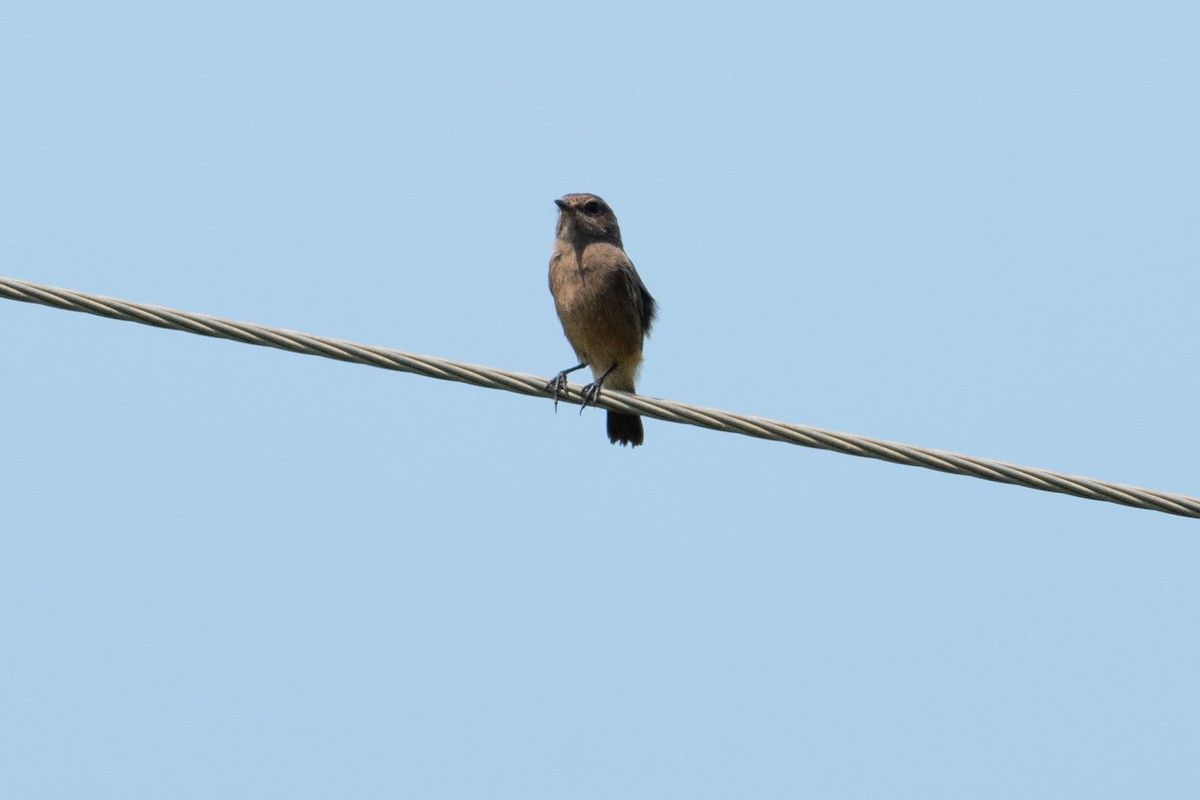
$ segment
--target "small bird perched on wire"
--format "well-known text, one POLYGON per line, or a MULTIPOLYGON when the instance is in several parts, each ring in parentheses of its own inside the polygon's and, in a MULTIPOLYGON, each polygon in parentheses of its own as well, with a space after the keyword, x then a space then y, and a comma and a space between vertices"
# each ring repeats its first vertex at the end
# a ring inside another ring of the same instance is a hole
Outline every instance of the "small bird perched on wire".
MULTIPOLYGON (((566 387, 568 373, 590 366, 595 380, 584 388, 582 409, 595 403, 604 387, 634 393, 635 381, 642 360, 643 340, 649 333, 656 314, 656 304, 625 252, 615 214, 603 199, 591 194, 568 194, 555 201, 559 209, 555 243, 549 267, 549 285, 563 330, 580 363, 559 373, 546 387, 557 402, 566 387)), ((611 442, 637 447, 644 439, 641 416, 608 410, 607 432, 611 442)))

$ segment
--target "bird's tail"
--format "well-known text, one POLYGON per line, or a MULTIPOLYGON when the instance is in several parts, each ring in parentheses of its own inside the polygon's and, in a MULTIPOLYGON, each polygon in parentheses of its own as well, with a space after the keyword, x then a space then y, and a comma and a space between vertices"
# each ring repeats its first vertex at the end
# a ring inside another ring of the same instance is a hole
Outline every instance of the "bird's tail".
MULTIPOLYGON (((642 420, 640 415, 611 411, 607 411, 607 433, 611 443, 636 447, 643 444, 644 437, 642 420)), ((604 383, 604 387, 635 394, 635 376, 636 364, 631 368, 614 368, 604 383)))
POLYGON ((643 444, 644 434, 642 420, 639 415, 609 411, 607 411, 607 432, 611 443, 615 444, 628 445, 635 447, 643 444))

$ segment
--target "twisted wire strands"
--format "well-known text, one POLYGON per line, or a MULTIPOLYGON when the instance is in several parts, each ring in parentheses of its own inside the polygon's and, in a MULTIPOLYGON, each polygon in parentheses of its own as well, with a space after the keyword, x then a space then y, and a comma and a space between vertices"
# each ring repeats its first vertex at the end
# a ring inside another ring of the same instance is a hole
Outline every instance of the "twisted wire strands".
MULTIPOLYGON (((918 467, 1183 516, 1200 518, 1200 499, 936 450, 615 391, 605 390, 596 404, 602 408, 723 431, 918 467)), ((546 397, 546 378, 325 337, 100 296, 0 276, 0 297, 235 341, 335 359, 529 395, 546 397)), ((581 387, 570 383, 563 399, 582 402, 581 387)))

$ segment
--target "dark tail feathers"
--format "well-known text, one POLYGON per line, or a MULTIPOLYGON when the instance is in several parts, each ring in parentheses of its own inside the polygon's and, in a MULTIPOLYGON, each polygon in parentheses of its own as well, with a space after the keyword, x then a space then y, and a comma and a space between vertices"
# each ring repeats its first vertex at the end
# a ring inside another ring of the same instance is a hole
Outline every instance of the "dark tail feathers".
POLYGON ((644 436, 642 421, 638 415, 608 411, 607 416, 607 432, 611 443, 615 444, 628 445, 635 447, 643 444, 644 436))

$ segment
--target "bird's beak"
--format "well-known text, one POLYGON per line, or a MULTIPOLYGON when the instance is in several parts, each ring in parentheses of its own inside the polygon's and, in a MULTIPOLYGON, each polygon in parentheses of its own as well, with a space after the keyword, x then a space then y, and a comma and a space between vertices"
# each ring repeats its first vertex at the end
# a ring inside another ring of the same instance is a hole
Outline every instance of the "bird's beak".
POLYGON ((562 211, 566 212, 570 212, 571 208, 564 200, 560 199, 556 199, 554 202, 558 208, 562 211))

